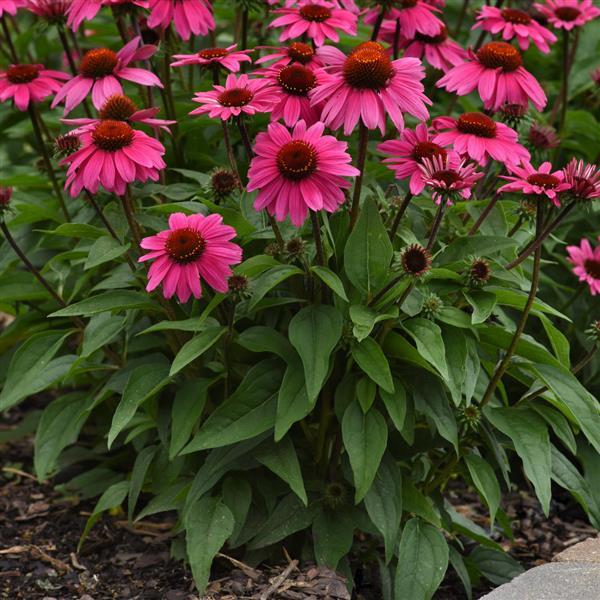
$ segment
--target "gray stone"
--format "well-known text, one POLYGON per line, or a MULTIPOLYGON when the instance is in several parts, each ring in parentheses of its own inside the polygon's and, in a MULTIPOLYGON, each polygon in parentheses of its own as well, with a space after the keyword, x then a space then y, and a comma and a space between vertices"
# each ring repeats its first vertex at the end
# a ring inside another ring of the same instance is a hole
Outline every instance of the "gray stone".
POLYGON ((587 562, 596 563, 600 563, 600 538, 590 538, 571 547, 563 551, 554 557, 552 561, 559 562, 575 562, 582 563, 587 562))
POLYGON ((496 589, 482 598, 486 600, 600 600, 600 565, 596 563, 555 562, 542 565, 528 571, 496 589))

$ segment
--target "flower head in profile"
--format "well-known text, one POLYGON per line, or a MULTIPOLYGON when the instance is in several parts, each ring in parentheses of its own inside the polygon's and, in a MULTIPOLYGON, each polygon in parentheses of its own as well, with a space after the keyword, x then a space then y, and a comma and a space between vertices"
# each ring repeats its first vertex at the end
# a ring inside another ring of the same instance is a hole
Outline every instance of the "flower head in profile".
POLYGON ((527 134, 527 138, 532 147, 541 150, 548 150, 559 146, 560 140, 555 129, 551 126, 533 122, 527 134))
MULTIPOLYGON (((399 29, 405 39, 413 39, 417 33, 429 36, 434 36, 438 34, 444 23, 433 13, 441 11, 432 3, 428 3, 421 0, 403 0, 391 3, 394 5, 384 14, 384 19, 391 21, 392 25, 386 25, 386 28, 396 28, 396 22, 399 21, 399 29)), ((373 24, 380 18, 381 8, 375 8, 368 11, 365 16, 364 20, 366 24, 373 24)))
POLYGON ((141 39, 138 35, 117 52, 104 48, 98 48, 87 51, 82 58, 79 65, 79 74, 66 83, 57 94, 52 104, 52 108, 64 100, 65 104, 65 115, 82 102, 91 91, 93 106, 98 110, 110 96, 123 93, 121 80, 127 80, 145 86, 154 86, 163 87, 162 83, 155 74, 148 70, 129 66, 131 62, 148 59, 155 53, 157 47, 150 45, 139 46, 141 39))
POLYGON ((312 69, 322 66, 322 62, 317 55, 314 48, 310 45, 303 42, 295 41, 286 46, 282 47, 257 47, 257 49, 266 49, 274 51, 256 60, 254 64, 260 64, 272 62, 271 67, 284 66, 294 63, 300 64, 312 69))
POLYGON ((319 85, 311 92, 312 104, 323 104, 321 119, 329 128, 336 129, 343 127, 344 135, 350 135, 360 120, 369 129, 379 128, 383 135, 385 131, 386 116, 389 116, 394 125, 401 131, 404 126, 403 112, 407 112, 421 120, 426 120, 429 115, 426 105, 432 103, 425 95, 422 80, 425 75, 421 61, 415 58, 402 58, 392 61, 381 45, 374 42, 368 42, 357 47, 348 56, 333 46, 325 46, 319 49, 318 53, 327 66, 320 74, 319 85))
POLYGON ((579 277, 579 281, 588 283, 591 295, 594 296, 600 293, 600 244, 593 249, 588 239, 582 239, 579 246, 575 245, 567 246, 568 258, 569 262, 573 265, 573 273, 579 277))
MULTIPOLYGON (((84 20, 92 20, 100 10, 102 6, 119 7, 117 6, 128 5, 138 6, 144 8, 148 7, 148 0, 72 0, 68 12, 67 24, 71 27, 73 31, 77 30, 84 20)), ((50 2, 53 0, 47 0, 50 2)))
POLYGON ((10 203, 12 196, 13 188, 9 186, 4 186, 0 185, 0 217, 5 212, 9 210, 10 203))
POLYGON ((279 100, 276 91, 272 89, 271 82, 264 79, 250 79, 247 75, 243 74, 238 77, 234 74, 229 74, 224 85, 215 85, 211 91, 196 93, 193 101, 202 105, 191 111, 189 115, 206 114, 211 118, 218 118, 225 120, 244 114, 249 115, 264 112, 269 112, 279 100))
POLYGON ((185 41, 189 40, 191 36, 206 35, 215 28, 215 23, 210 2, 206 0, 150 0, 150 14, 147 21, 147 26, 152 29, 156 28, 165 29, 172 23, 179 36, 185 41))
POLYGON ((389 140, 382 143, 378 146, 378 150, 390 157, 383 160, 395 173, 395 177, 400 180, 410 178, 409 186, 410 192, 414 195, 420 194, 425 187, 424 174, 420 167, 424 159, 436 156, 444 156, 448 153, 443 147, 433 142, 428 126, 424 123, 420 123, 414 130, 407 128, 402 131, 399 140, 389 140))
POLYGON ((456 152, 451 152, 444 155, 435 155, 430 158, 424 158, 420 167, 423 173, 423 178, 425 185, 431 192, 433 200, 438 204, 443 201, 451 203, 452 198, 460 197, 464 199, 470 199, 473 185, 484 175, 476 170, 476 165, 463 160, 456 152))
POLYGON ((578 200, 589 200, 600 197, 600 168, 596 165, 584 163, 584 161, 573 158, 563 170, 565 182, 570 185, 570 192, 571 196, 578 200))
MULTIPOLYGON (((404 49, 403 57, 414 57, 425 61, 435 68, 446 72, 454 66, 461 64, 467 60, 468 56, 467 52, 456 42, 449 38, 447 27, 443 25, 436 35, 430 36, 416 32, 414 38, 405 38, 401 37, 399 41, 399 47, 404 49)), ((394 24, 389 21, 384 23, 381 30, 381 38, 393 44, 395 37, 395 32, 390 29, 388 24, 394 24)))
POLYGON ((18 110, 23 111, 27 110, 31 103, 38 103, 60 90, 65 80, 71 78, 67 73, 45 69, 43 65, 35 64, 20 64, 18 65, 11 65, 4 71, 0 71, 0 103, 12 99, 18 110))
POLYGON ((519 163, 524 160, 529 160, 530 154, 518 141, 518 133, 506 125, 495 121, 483 113, 477 112, 464 113, 457 119, 450 117, 440 117, 433 120, 432 126, 437 132, 432 141, 444 147, 450 146, 461 155, 465 155, 482 166, 486 164, 490 159, 505 163, 519 163))
POLYGON ((498 189, 498 192, 520 192, 524 194, 541 197, 545 197, 551 200, 555 206, 560 206, 559 194, 567 190, 571 187, 565 180, 564 172, 560 170, 552 172, 552 166, 550 162, 544 162, 536 169, 528 161, 524 161, 520 166, 514 165, 507 165, 511 175, 499 177, 509 182, 498 189))
POLYGON ((248 191, 259 190, 253 207, 257 210, 265 209, 278 220, 282 221, 289 215, 294 226, 302 226, 308 214, 308 210, 334 212, 345 199, 344 191, 352 185, 345 177, 359 175, 359 170, 350 165, 351 157, 347 151, 347 144, 330 135, 323 135, 325 124, 318 122, 309 127, 301 119, 291 132, 280 123, 270 123, 268 131, 258 134, 254 148, 255 156, 252 160, 248 174, 248 191))
POLYGON ((229 289, 228 280, 232 274, 231 266, 239 263, 242 258, 242 249, 230 240, 236 236, 235 228, 223 224, 221 215, 215 214, 205 216, 199 213, 188 216, 182 213, 172 213, 169 218, 169 229, 162 231, 156 235, 143 238, 139 246, 150 251, 139 258, 139 262, 154 260, 148 272, 147 292, 151 292, 162 283, 164 298, 171 298, 175 293, 183 304, 192 296, 199 299, 202 295, 201 278, 217 292, 226 293, 229 289))
POLYGON ((576 27, 580 27, 584 25, 588 22, 596 18, 600 15, 600 9, 593 5, 593 0, 552 0, 547 0, 543 3, 535 3, 534 6, 548 21, 554 28, 569 31, 576 27))
POLYGON ((470 60, 453 68, 437 82, 436 87, 442 87, 461 96, 469 94, 477 89, 486 109, 497 110, 505 104, 515 104, 527 106, 529 100, 540 112, 548 102, 545 93, 535 78, 522 65, 522 58, 519 50, 505 42, 489 42, 475 53, 470 51, 469 56, 470 60))
POLYGON ((4 14, 8 14, 14 16, 17 12, 18 8, 22 7, 24 3, 24 0, 0 0, 0 16, 1 18, 4 14))
POLYGON ((237 43, 224 48, 219 47, 205 48, 193 54, 177 54, 173 56, 177 60, 170 65, 176 67, 190 65, 197 65, 202 68, 212 68, 219 67, 233 73, 240 70, 242 62, 253 62, 248 54, 253 50, 237 50, 237 43))
POLYGON ((432 255, 428 250, 419 244, 415 243, 405 248, 400 255, 400 262, 403 272, 408 275, 416 278, 420 278, 430 270, 432 262, 432 255))
POLYGON ((25 7, 31 12, 50 23, 60 24, 65 22, 69 10, 73 0, 27 0, 25 7))
POLYGON ((503 41, 510 41, 515 37, 522 51, 529 49, 530 42, 534 43, 541 52, 546 53, 550 51, 549 44, 555 43, 557 39, 555 35, 539 23, 527 12, 513 8, 500 8, 484 5, 477 14, 476 22, 472 29, 481 29, 495 35, 501 33, 503 41))
POLYGON ((167 167, 162 158, 166 151, 160 142, 141 131, 135 130, 124 121, 104 120, 99 122, 92 128, 87 129, 80 134, 81 148, 63 159, 60 164, 69 165, 65 188, 70 188, 70 195, 75 198, 84 188, 95 195, 100 185, 107 191, 123 195, 128 184, 135 181, 144 182, 148 180, 158 181, 159 171, 167 167))
POLYGON ((274 10, 274 13, 280 15, 268 27, 273 28, 283 28, 279 38, 281 42, 299 37, 304 34, 318 46, 322 46, 327 39, 338 42, 339 38, 338 30, 353 36, 357 34, 357 16, 352 12, 338 7, 332 2, 325 0, 299 0, 297 5, 274 10))

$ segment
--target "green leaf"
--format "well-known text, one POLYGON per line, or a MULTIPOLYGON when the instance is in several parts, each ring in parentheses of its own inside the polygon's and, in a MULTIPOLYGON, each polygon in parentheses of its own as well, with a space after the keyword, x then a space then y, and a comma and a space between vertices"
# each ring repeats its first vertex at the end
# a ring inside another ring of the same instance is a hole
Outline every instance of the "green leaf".
POLYGON ((169 375, 172 376, 176 374, 189 364, 208 350, 226 333, 227 329, 225 326, 215 326, 203 331, 184 344, 177 354, 172 364, 169 375))
POLYGON ((406 390, 399 380, 393 378, 394 388, 394 392, 390 394, 384 390, 380 390, 380 396, 394 425, 400 433, 403 429, 406 417, 407 407, 406 390))
POLYGON ((106 313, 102 313, 91 318, 85 329, 84 334, 83 343, 81 349, 81 356, 86 357, 105 346, 114 340, 123 329, 126 318, 106 313))
POLYGON ((55 312, 50 314, 48 317, 88 316, 97 314, 108 311, 138 308, 150 309, 155 308, 153 304, 149 302, 149 298, 148 294, 127 290, 113 290, 88 298, 55 312))
POLYGON ((392 378, 388 361, 378 343, 372 338, 368 337, 361 342, 353 345, 351 349, 352 356, 360 368, 376 383, 385 391, 392 394, 394 390, 394 384, 392 378))
POLYGON ((325 381, 329 368, 329 362, 330 356, 341 337, 343 324, 342 316, 334 307, 325 305, 304 307, 291 319, 288 330, 289 340, 297 351, 302 361, 306 380, 306 387, 309 399, 314 403, 325 381))
POLYGON ((270 444, 256 455, 257 460, 269 469, 288 484, 292 490, 302 501, 306 505, 308 505, 308 500, 305 489, 301 470, 297 455, 292 441, 290 437, 286 436, 280 442, 270 444))
POLYGON ((469 556, 469 561, 473 563, 486 579, 499 586, 510 581, 524 572, 520 564, 504 552, 481 546, 477 546, 469 556))
POLYGON ((109 236, 104 236, 95 241, 90 248, 87 259, 84 265, 84 270, 88 270, 117 258, 124 254, 129 249, 129 245, 122 245, 113 238, 109 236))
POLYGON ((357 401, 353 401, 345 411, 342 421, 342 435, 345 448, 348 454, 354 476, 355 492, 355 503, 360 502, 366 495, 373 482, 387 444, 388 431, 384 417, 374 407, 365 414, 357 401))
POLYGON ((298 356, 294 361, 289 364, 285 372, 277 400, 277 406, 275 428, 275 441, 280 441, 293 424, 308 415, 312 409, 313 404, 309 399, 306 388, 303 366, 298 356))
POLYGON ((142 489, 148 469, 158 449, 158 446, 147 446, 137 454, 132 471, 129 487, 128 498, 128 520, 131 521, 139 495, 142 489))
POLYGON ((22 300, 32 301, 45 299, 50 296, 46 289, 28 272, 16 272, 12 273, 3 273, 0 282, 0 298, 2 303, 11 303, 22 300))
POLYGON ((415 342, 419 354, 428 362, 437 369, 444 379, 448 381, 449 375, 445 355, 445 349, 441 329, 434 323, 428 319, 420 318, 413 318, 404 322, 403 326, 411 336, 415 342))
POLYGON ((337 511, 334 518, 328 513, 322 510, 317 513, 314 519, 312 529, 314 544, 314 551, 316 560, 319 565, 323 565, 335 570, 340 560, 347 555, 352 546, 355 523, 353 518, 346 508, 346 510, 337 511))
POLYGON ((63 223, 53 230, 41 230, 42 233, 72 238, 93 239, 97 239, 106 236, 106 229, 87 224, 81 223, 63 223))
POLYGON ((570 345, 568 339, 560 330, 556 328, 548 318, 543 315, 540 315, 540 319, 553 349, 555 355, 565 368, 570 368, 570 345))
POLYGON ((386 355, 391 358, 395 358, 405 362, 413 364, 437 376, 437 371, 431 366, 429 362, 424 359, 415 347, 411 345, 407 339, 394 331, 390 331, 386 336, 383 349, 386 355))
POLYGON ((186 381, 179 385, 174 399, 171 414, 171 436, 169 450, 169 457, 171 460, 178 454, 188 441, 195 426, 202 413, 208 397, 208 390, 210 386, 216 382, 218 378, 212 379, 194 379, 186 381))
POLYGON ((370 379, 366 377, 362 377, 357 383, 355 389, 357 399, 364 413, 367 413, 373 404, 374 403, 377 391, 377 385, 370 379))
POLYGON ((348 302, 348 298, 345 291, 343 283, 337 274, 328 268, 323 266, 316 265, 311 267, 311 271, 333 291, 337 295, 344 301, 348 302))
POLYGON ((0 393, 0 410, 5 410, 13 406, 26 397, 46 389, 67 373, 74 358, 64 357, 52 360, 62 345, 64 341, 70 334, 63 331, 44 331, 30 337, 20 345, 11 359, 3 389, 0 393))
POLYGON ((396 544, 402 516, 402 473, 394 460, 388 455, 381 463, 371 487, 364 499, 365 507, 370 518, 384 538, 385 554, 385 563, 389 563, 393 555, 396 544))
POLYGON ((480 456, 472 452, 463 457, 466 463, 471 477, 475 486, 485 501, 490 511, 492 525, 500 503, 501 494, 499 484, 493 469, 489 463, 480 456))
POLYGON ((468 292, 463 292, 465 298, 473 308, 471 319, 472 324, 479 324, 485 322, 490 316, 497 303, 496 296, 494 293, 486 291, 476 290, 468 292))
POLYGON ((98 501, 86 523, 84 530, 80 538, 77 548, 77 552, 79 552, 91 529, 101 516, 103 512, 118 507, 122 504, 128 493, 129 489, 129 481, 122 481, 112 485, 106 489, 98 501))
POLYGON ((202 316, 176 321, 167 320, 154 324, 136 335, 141 335, 159 331, 170 330, 174 330, 196 332, 203 331, 209 328, 219 325, 219 322, 215 319, 208 316, 209 312, 205 312, 202 316))
POLYGON ((277 396, 281 383, 282 373, 279 362, 272 360, 267 360, 259 363, 250 369, 234 393, 214 410, 191 441, 182 452, 184 454, 210 448, 217 448, 255 437, 273 427, 275 419, 277 396))
POLYGON ((460 407, 462 400, 462 391, 467 375, 468 339, 471 333, 454 327, 444 326, 443 333, 447 363, 449 372, 449 378, 447 384, 451 394, 453 402, 456 407, 460 407))
POLYGON ((289 364, 295 359, 296 354, 293 348, 287 339, 280 333, 271 327, 261 326, 253 326, 242 332, 236 339, 236 343, 253 352, 269 352, 278 356, 289 364))
POLYGON ((369 307, 362 305, 352 305, 349 310, 350 317, 354 325, 353 330, 353 334, 359 342, 368 337, 376 324, 381 321, 391 319, 397 319, 399 312, 398 307, 393 307, 386 313, 379 313, 369 307))
POLYGON ((508 248, 514 248, 520 244, 517 240, 503 236, 494 236, 478 235, 476 236, 466 236, 456 237, 436 258, 436 262, 441 265, 459 261, 471 255, 476 256, 488 256, 502 251, 508 248))
POLYGON ((360 290, 370 296, 385 284, 393 252, 393 248, 386 230, 381 219, 375 200, 369 198, 365 202, 358 220, 347 241, 344 252, 344 269, 351 283, 360 290))
POLYGON ((292 265, 277 265, 264 272, 250 283, 249 290, 252 294, 249 309, 251 312, 268 292, 287 279, 295 275, 304 275, 303 271, 292 265))
POLYGON ((487 408, 486 415, 492 424, 510 438, 514 444, 516 452, 522 460, 525 473, 534 486, 538 498, 546 515, 548 515, 551 496, 551 456, 550 441, 547 426, 541 417, 530 409, 510 408, 487 408))
POLYGON ((206 497, 197 501, 192 507, 186 516, 185 522, 187 554, 196 586, 202 596, 208 583, 210 573, 210 567, 215 556, 220 550, 233 531, 235 523, 233 515, 227 506, 218 498, 206 497))
POLYGON ((416 518, 407 521, 403 531, 398 552, 398 565, 395 578, 395 597, 399 599, 404 598, 412 600, 430 600, 439 586, 443 579, 448 565, 449 557, 448 545, 442 533, 436 528, 416 518))
MULTIPOLYGON (((496 296, 498 304, 512 307, 521 310, 524 308, 528 298, 528 293, 523 292, 506 288, 492 287, 494 288, 489 288, 496 296)), ((563 314, 542 301, 536 298, 531 309, 535 312, 546 313, 570 321, 570 319, 563 314)))
POLYGON ((431 498, 423 495, 410 480, 405 478, 403 481, 403 486, 402 490, 403 496, 403 508, 405 512, 412 513, 428 521, 439 528, 442 524, 439 512, 433 503, 431 498))
POLYGON ((468 600, 472 600, 472 586, 469 573, 462 556, 453 546, 449 545, 449 558, 450 562, 460 579, 465 589, 468 600))
POLYGON ((89 413, 86 410, 91 400, 83 393, 74 393, 65 395, 51 401, 43 412, 36 432, 34 458, 34 470, 39 481, 44 480, 49 473, 54 469, 56 461, 64 448, 75 442, 89 413))
POLYGON ((235 544, 236 539, 243 528, 248 515, 252 500, 252 488, 249 482, 244 478, 240 476, 229 476, 224 480, 222 485, 223 501, 231 511, 234 517, 235 526, 232 534, 230 538, 230 543, 235 544))
POLYGON ((110 448, 118 435, 128 424, 134 416, 139 406, 159 391, 169 383, 168 366, 162 363, 156 363, 152 362, 138 367, 131 372, 120 402, 115 411, 108 435, 108 447, 110 448))
POLYGON ((552 428, 555 434, 571 452, 575 455, 577 454, 577 443, 571 425, 565 416, 552 406, 549 406, 538 401, 530 403, 529 406, 539 414, 552 428))

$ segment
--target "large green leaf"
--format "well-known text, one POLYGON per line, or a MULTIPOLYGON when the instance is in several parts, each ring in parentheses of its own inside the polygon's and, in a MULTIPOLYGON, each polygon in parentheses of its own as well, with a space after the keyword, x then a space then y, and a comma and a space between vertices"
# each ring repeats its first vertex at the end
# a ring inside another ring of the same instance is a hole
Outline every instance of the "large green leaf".
POLYGON ((387 444, 388 431, 384 417, 373 407, 365 414, 357 401, 353 401, 346 409, 342 422, 342 435, 345 448, 348 454, 354 476, 355 492, 355 503, 361 502, 369 490, 375 477, 387 444))
POLYGON ((468 558, 487 579, 496 585, 501 585, 510 581, 524 572, 524 570, 517 561, 504 552, 481 546, 477 546, 471 553, 468 558))
POLYGON ((465 298, 473 308, 471 319, 472 324, 479 324, 485 322, 490 316, 497 303, 496 295, 492 292, 480 290, 473 290, 469 292, 464 292, 465 298))
POLYGON ((380 313, 364 305, 352 305, 349 310, 350 317, 354 325, 353 330, 353 334, 359 342, 368 337, 376 324, 381 321, 390 319, 394 319, 398 317, 399 312, 398 308, 394 306, 387 313, 380 313))
POLYGON ((491 520, 493 522, 500 503, 500 497, 501 493, 499 484, 493 469, 491 465, 479 455, 472 452, 463 457, 466 463, 471 477, 475 486, 489 507, 491 520))
POLYGON ((355 523, 353 516, 348 509, 343 509, 335 512, 335 516, 322 510, 317 513, 314 519, 312 529, 314 544, 315 557, 318 564, 323 565, 335 570, 340 560, 347 555, 352 546, 355 523))
POLYGON ((251 283, 250 290, 252 296, 248 310, 252 311, 264 297, 268 292, 281 283, 292 276, 304 274, 302 270, 292 265, 278 265, 271 268, 260 275, 251 283))
POLYGON ((372 338, 368 337, 352 346, 351 350, 352 356, 360 368, 376 383, 385 391, 393 394, 394 386, 388 361, 378 343, 372 338))
POLYGON ((288 363, 292 362, 296 355, 294 350, 288 340, 280 333, 271 327, 261 326, 253 326, 242 332, 236 339, 236 343, 253 352, 269 352, 278 356, 288 363))
POLYGON ((394 388, 394 392, 390 394, 380 389, 380 396, 394 425, 399 432, 403 431, 407 410, 407 405, 406 390, 399 380, 393 378, 394 388))
POLYGON ((112 290, 83 300, 60 310, 50 314, 48 317, 89 316, 108 311, 138 308, 151 309, 155 308, 153 304, 149 301, 149 295, 143 293, 130 290, 112 290))
POLYGON ((315 265, 311 267, 311 271, 317 275, 321 281, 322 281, 337 295, 343 300, 347 302, 348 298, 345 291, 343 283, 338 275, 328 268, 327 267, 315 265))
POLYGON ((104 236, 97 239, 90 248, 87 260, 84 265, 84 270, 90 269, 115 259, 119 257, 129 250, 129 245, 122 245, 112 237, 108 236, 104 236))
POLYGON ((306 388, 304 372, 301 359, 298 356, 294 361, 288 365, 284 375, 278 395, 275 428, 275 441, 279 441, 295 422, 299 421, 309 414, 312 409, 313 403, 309 399, 306 388))
POLYGON ((81 356, 85 357, 89 356, 114 340, 123 329, 125 322, 125 317, 121 316, 113 315, 109 313, 101 313, 91 318, 85 329, 83 343, 81 349, 81 356))
POLYGON ((371 295, 384 285, 388 272, 393 253, 393 248, 386 230, 381 219, 376 203, 373 199, 367 199, 364 204, 359 218, 346 243, 344 254, 344 269, 349 279, 354 286, 366 294, 371 295))
POLYGON ((306 380, 306 387, 309 399, 314 402, 318 395, 325 381, 329 368, 330 355, 340 339, 342 334, 343 320, 339 312, 332 306, 322 305, 305 307, 296 314, 289 323, 289 337, 290 341, 297 351, 302 361, 306 380))
POLYGON ((130 522, 133 516, 134 510, 145 480, 147 472, 158 449, 158 446, 147 446, 141 450, 137 456, 132 470, 128 496, 128 518, 130 522))
POLYGON ((421 318, 413 318, 404 322, 403 326, 411 336, 415 342, 419 354, 428 362, 439 371, 443 378, 447 380, 449 376, 445 355, 445 348, 441 330, 438 325, 427 319, 421 318))
POLYGON ((172 364, 170 371, 171 376, 175 375, 191 362, 200 356, 214 345, 226 332, 227 328, 223 326, 215 326, 203 331, 184 344, 177 354, 172 364))
POLYGON ((398 552, 398 564, 395 580, 395 595, 396 599, 425 600, 430 600, 443 579, 448 565, 449 557, 448 545, 440 530, 424 522, 416 517, 407 522, 403 530, 398 552))

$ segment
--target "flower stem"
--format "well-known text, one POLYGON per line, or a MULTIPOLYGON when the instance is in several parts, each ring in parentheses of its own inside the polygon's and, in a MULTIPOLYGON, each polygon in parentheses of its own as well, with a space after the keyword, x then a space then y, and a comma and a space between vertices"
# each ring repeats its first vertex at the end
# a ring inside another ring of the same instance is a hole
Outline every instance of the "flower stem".
POLYGON ((447 201, 444 196, 440 201, 431 230, 426 248, 426 250, 431 250, 434 244, 442 222, 445 211, 447 201))
POLYGON ((359 141, 357 163, 357 167, 360 172, 355 181, 355 184, 351 209, 350 214, 350 220, 349 227, 351 231, 355 225, 359 215, 360 209, 360 198, 364 174, 368 140, 368 130, 361 118, 359 128, 359 141))
POLYGON ((395 27, 393 45, 393 60, 397 60, 399 56, 399 52, 400 30, 400 20, 397 18, 395 27))
POLYGON ((313 237, 315 242, 317 263, 321 266, 325 266, 324 252, 323 247, 319 222, 318 215, 317 211, 309 210, 310 214, 313 232, 313 237))
POLYGON ((386 10, 384 6, 380 12, 374 25, 371 37, 372 42, 373 41, 377 41, 379 34, 380 29, 385 15, 386 10))
POLYGON ((398 209, 393 223, 389 233, 390 240, 393 242, 395 238, 398 229, 401 221, 409 205, 412 198, 413 198, 413 194, 409 191, 405 196, 401 204, 398 209))
MULTIPOLYGON (((163 68, 163 83, 164 87, 163 98, 165 109, 168 119, 176 121, 176 112, 172 89, 170 64, 172 35, 170 26, 166 29, 163 41, 165 49, 163 68)), ((183 159, 178 141, 178 126, 176 122, 172 127, 173 133, 171 137, 174 155, 178 165, 183 165, 183 159)))
MULTIPOLYGON (((497 386, 505 373, 516 350, 520 338, 524 331, 529 315, 534 303, 539 283, 542 245, 538 245, 535 251, 531 286, 528 298, 524 307, 518 324, 505 355, 495 370, 480 403, 480 408, 483 408, 492 398, 497 386)), ((537 209, 536 228, 540 234, 543 212, 543 206, 539 203, 537 209)))
POLYGON ((43 137, 40 124, 41 120, 39 113, 35 105, 30 101, 28 109, 34 132, 44 164, 46 170, 59 203, 62 211, 67 221, 70 221, 70 217, 64 200, 61 188, 57 181, 43 137))
POLYGON ((479 217, 469 231, 467 235, 472 236, 476 234, 482 224, 492 211, 495 205, 500 198, 500 194, 497 192, 488 203, 484 209, 479 216, 479 217))
POLYGON ((454 39, 458 36, 461 30, 464 19, 467 13, 468 8, 470 0, 463 0, 462 7, 458 17, 456 27, 454 33, 454 39))
POLYGON ((564 128, 568 99, 569 65, 569 50, 570 32, 563 28, 563 78, 561 90, 561 110, 558 129, 561 133, 564 128))
POLYGON ((18 57, 11 37, 10 31, 7 24, 4 16, 0 17, 0 22, 4 36, 6 42, 9 49, 11 59, 15 64, 19 63, 18 57))
MULTIPOLYGON (((57 32, 67 58, 71 72, 74 76, 78 75, 78 70, 73 57, 73 51, 71 50, 67 35, 63 26, 59 24, 57 27, 57 32)), ((92 119, 92 116, 87 99, 84 99, 82 104, 87 117, 92 119)))
POLYGON ((127 220, 131 234, 135 242, 138 249, 141 241, 141 230, 135 218, 134 210, 130 190, 127 185, 124 195, 121 198, 122 205, 124 214, 127 220))
POLYGON ((519 230, 522 224, 524 219, 522 215, 520 215, 517 220, 515 224, 508 233, 506 237, 513 237, 515 233, 519 230))

